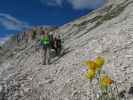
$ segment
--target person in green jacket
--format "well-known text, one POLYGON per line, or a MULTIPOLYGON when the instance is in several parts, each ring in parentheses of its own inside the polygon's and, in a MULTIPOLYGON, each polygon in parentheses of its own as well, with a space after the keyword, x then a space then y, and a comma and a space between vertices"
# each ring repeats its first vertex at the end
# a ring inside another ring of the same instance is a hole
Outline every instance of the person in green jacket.
POLYGON ((49 64, 50 58, 50 41, 49 36, 47 31, 42 31, 41 41, 42 49, 43 63, 42 61, 43 65, 49 64))

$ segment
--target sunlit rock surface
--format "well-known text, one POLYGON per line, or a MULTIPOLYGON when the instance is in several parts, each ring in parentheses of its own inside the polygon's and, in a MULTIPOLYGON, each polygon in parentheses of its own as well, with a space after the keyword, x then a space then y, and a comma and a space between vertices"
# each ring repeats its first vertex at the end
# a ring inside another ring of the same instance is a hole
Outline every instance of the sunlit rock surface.
POLYGON ((133 0, 108 0, 104 6, 96 10, 91 13, 65 25, 60 27, 59 31, 62 35, 64 42, 63 44, 64 48, 62 52, 65 53, 60 58, 56 57, 51 59, 52 64, 48 65, 41 65, 41 55, 40 51, 35 51, 35 42, 31 42, 28 44, 23 43, 19 46, 10 50, 10 51, 6 50, 0 51, 1 58, 0 59, 4 59, 4 61, 1 61, 0 70, 0 99, 3 100, 95 100, 95 95, 92 90, 93 87, 98 92, 97 86, 92 86, 86 78, 81 70, 82 66, 81 67, 81 63, 86 60, 91 59, 99 55, 104 57, 106 61, 104 66, 104 70, 118 83, 118 87, 119 91, 125 90, 129 100, 133 100, 133 96, 128 95, 128 91, 133 83, 133 22, 133 0))

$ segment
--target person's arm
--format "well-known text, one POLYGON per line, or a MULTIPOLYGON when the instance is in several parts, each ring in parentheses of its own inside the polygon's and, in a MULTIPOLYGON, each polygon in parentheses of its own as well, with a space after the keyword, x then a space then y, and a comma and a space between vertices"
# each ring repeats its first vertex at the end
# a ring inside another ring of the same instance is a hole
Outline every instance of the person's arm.
POLYGON ((61 43, 64 43, 64 37, 63 39, 62 34, 60 34, 60 37, 61 43))
POLYGON ((41 37, 39 41, 39 44, 42 45, 43 43, 43 37, 41 37))

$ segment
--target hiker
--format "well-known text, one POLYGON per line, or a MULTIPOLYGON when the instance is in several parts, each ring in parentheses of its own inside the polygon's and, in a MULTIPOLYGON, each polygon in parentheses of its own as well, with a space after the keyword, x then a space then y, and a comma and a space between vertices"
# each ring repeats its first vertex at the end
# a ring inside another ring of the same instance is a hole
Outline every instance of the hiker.
POLYGON ((49 64, 49 59, 50 61, 49 57, 50 59, 50 40, 49 35, 47 31, 42 31, 41 42, 40 40, 42 47, 43 63, 42 61, 43 65, 48 64, 49 64))
POLYGON ((53 41, 54 39, 53 47, 55 50, 57 56, 59 56, 61 52, 62 47, 61 42, 61 38, 59 32, 57 34, 57 31, 54 32, 53 41))
POLYGON ((21 43, 23 41, 24 37, 23 33, 20 33, 19 35, 21 43))
POLYGON ((25 38, 25 32, 23 32, 22 34, 21 32, 21 36, 22 42, 25 38))
POLYGON ((49 32, 50 42, 51 49, 55 49, 54 45, 54 41, 53 32, 49 32))
POLYGON ((20 41, 20 34, 18 32, 16 35, 16 40, 18 44, 20 41))
POLYGON ((30 29, 27 33, 28 38, 28 42, 29 44, 32 40, 32 31, 30 29))
POLYGON ((25 42, 28 43, 29 39, 29 37, 28 32, 24 32, 25 42))
POLYGON ((23 40, 22 33, 17 33, 16 35, 16 39, 17 43, 19 43, 23 40))
POLYGON ((32 40, 36 39, 37 32, 35 31, 37 30, 33 30, 32 35, 32 40))

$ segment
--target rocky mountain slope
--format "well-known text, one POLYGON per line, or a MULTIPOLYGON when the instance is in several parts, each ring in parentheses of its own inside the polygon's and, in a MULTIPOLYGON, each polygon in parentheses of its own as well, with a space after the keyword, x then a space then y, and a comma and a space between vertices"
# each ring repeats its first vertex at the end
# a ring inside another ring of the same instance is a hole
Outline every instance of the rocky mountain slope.
MULTIPOLYGON (((102 56, 105 58, 106 62, 104 69, 112 78, 112 79, 116 81, 118 85, 118 91, 120 92, 125 89, 127 95, 128 89, 129 89, 133 83, 133 69, 132 65, 133 59, 133 11, 132 13, 133 7, 133 0, 108 0, 104 6, 96 10, 91 13, 65 25, 59 28, 59 31, 62 35, 64 40, 63 47, 64 45, 63 54, 60 58, 56 57, 51 60, 52 64, 48 65, 41 65, 41 54, 39 51, 35 51, 35 43, 31 42, 25 45, 21 45, 18 49, 13 50, 14 54, 10 59, 4 61, 0 66, 0 84, 1 100, 95 100, 96 98, 92 92, 92 88, 94 88, 98 90, 97 87, 92 87, 90 83, 83 74, 85 74, 81 70, 82 66, 81 63, 86 60, 93 58, 97 56, 102 56)), ((128 100, 133 100, 133 96, 128 95, 128 100)), ((124 99, 120 98, 122 100, 126 100, 124 99)))

